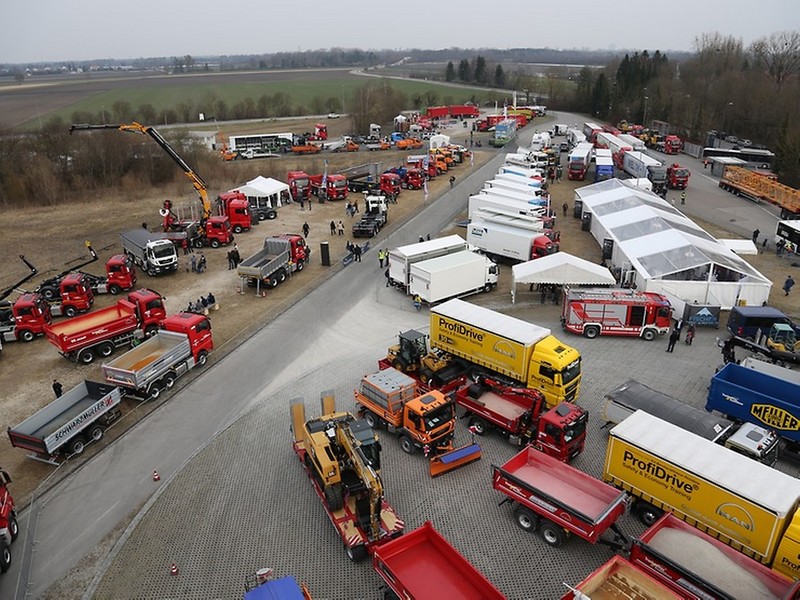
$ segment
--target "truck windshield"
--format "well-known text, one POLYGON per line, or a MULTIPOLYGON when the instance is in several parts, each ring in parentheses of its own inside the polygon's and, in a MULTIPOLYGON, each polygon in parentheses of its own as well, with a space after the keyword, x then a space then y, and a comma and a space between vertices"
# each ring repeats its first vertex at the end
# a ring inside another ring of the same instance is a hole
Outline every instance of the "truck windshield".
POLYGON ((585 432, 587 419, 581 418, 577 422, 570 426, 566 426, 564 429, 564 440, 567 444, 581 435, 585 432))
POLYGON ((176 254, 173 244, 164 244, 153 248, 153 254, 154 258, 158 259, 163 258, 168 258, 173 256, 176 254))
POLYGON ((572 363, 562 370, 562 380, 563 385, 567 385, 574 380, 580 375, 581 371, 580 359, 577 359, 572 363))
POLYGON ((454 404, 450 402, 425 414, 424 419, 425 431, 431 431, 441 426, 450 421, 454 418, 454 404))
POLYGON ((332 182, 331 182, 333 188, 338 189, 346 188, 347 186, 347 181, 345 180, 336 180, 332 182))

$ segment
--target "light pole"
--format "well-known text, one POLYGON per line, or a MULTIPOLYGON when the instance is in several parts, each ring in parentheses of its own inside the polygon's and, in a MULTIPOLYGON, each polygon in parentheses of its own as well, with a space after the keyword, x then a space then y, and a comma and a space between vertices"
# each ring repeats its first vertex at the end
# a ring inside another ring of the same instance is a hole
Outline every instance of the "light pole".
POLYGON ((642 126, 646 128, 647 128, 647 118, 648 96, 645 95, 644 98, 643 119, 642 126))
POLYGON ((725 134, 726 138, 727 136, 726 126, 727 124, 727 116, 729 111, 729 107, 733 107, 733 102, 728 102, 724 108, 723 109, 723 114, 722 129, 725 134))

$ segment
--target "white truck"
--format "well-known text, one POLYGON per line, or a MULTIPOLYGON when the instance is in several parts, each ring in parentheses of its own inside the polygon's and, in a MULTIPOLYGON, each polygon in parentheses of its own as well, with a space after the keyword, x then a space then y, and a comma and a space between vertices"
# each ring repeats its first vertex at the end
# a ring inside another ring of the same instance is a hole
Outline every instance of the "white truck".
POLYGON ((165 233, 157 232, 151 232, 142 228, 125 231, 120 234, 124 253, 140 268, 150 276, 154 276, 169 271, 178 271, 178 256, 174 243, 165 233))
POLYGON ((485 181, 483 191, 493 192, 496 190, 503 190, 507 192, 512 192, 518 194, 523 194, 536 201, 535 203, 542 205, 546 205, 546 201, 542 188, 530 186, 502 179, 492 179, 485 181))
POLYGON ((468 243, 457 234, 444 237, 402 246, 390 251, 388 259, 389 283, 409 293, 411 265, 418 262, 462 251, 468 250, 468 243))
POLYGON ((424 302, 431 304, 452 298, 465 296, 483 291, 487 292, 497 287, 498 269, 496 264, 484 255, 467 250, 411 264, 410 272, 410 283, 409 290, 412 295, 419 295, 424 302))
POLYGON ((621 133, 617 137, 624 142, 630 145, 633 151, 638 151, 642 152, 646 149, 646 145, 644 141, 637 137, 629 134, 621 133))
POLYGON ((482 194, 488 194, 513 199, 521 202, 525 202, 534 206, 546 207, 547 201, 542 195, 540 190, 535 190, 532 188, 528 191, 510 189, 501 183, 499 184, 492 182, 492 187, 485 187, 477 193, 482 194))
POLYGON ((566 138, 568 143, 570 147, 574 147, 581 143, 586 141, 585 134, 581 130, 574 128, 569 128, 566 133, 566 138))
POLYGON ((492 194, 482 193, 470 196, 468 205, 470 218, 475 211, 482 209, 490 209, 502 211, 534 217, 540 217, 546 215, 546 208, 538 205, 533 205, 527 202, 492 194))
POLYGON ((528 187, 540 191, 543 186, 542 182, 537 179, 530 178, 511 172, 500 173, 495 174, 494 179, 500 181, 505 181, 528 187))
POLYGON ((503 258, 515 262, 524 262, 555 253, 559 248, 546 236, 540 232, 499 223, 488 220, 472 220, 467 227, 467 242, 478 248, 491 258, 503 258))
POLYGON ((542 169, 516 165, 503 164, 498 169, 498 174, 503 174, 505 173, 518 175, 529 179, 533 179, 543 185, 545 176, 544 172, 542 169))
POLYGON ((625 152, 623 156, 623 169, 630 177, 637 178, 648 178, 652 183, 654 190, 659 190, 666 185, 666 167, 658 160, 642 152, 633 151, 631 152, 625 152))
POLYGON ((505 164, 525 167, 530 168, 547 168, 548 164, 548 159, 547 154, 539 152, 533 153, 527 151, 526 149, 522 148, 519 152, 506 154, 505 160, 505 164))

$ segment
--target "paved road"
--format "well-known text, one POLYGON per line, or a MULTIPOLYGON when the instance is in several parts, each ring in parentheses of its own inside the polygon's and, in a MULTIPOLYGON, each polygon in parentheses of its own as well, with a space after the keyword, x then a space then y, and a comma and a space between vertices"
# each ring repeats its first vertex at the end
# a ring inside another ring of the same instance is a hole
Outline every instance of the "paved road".
MULTIPOLYGON (((310 294, 173 397, 170 401, 43 498, 33 509, 39 514, 35 546, 22 538, 16 543, 14 570, 0 580, 0 597, 24 597, 25 567, 30 566, 29 596, 36 597, 142 506, 151 503, 98 588, 97 597, 157 596, 238 597, 244 575, 264 565, 302 577, 320 597, 375 596, 376 579, 367 565, 349 565, 289 448, 288 400, 303 395, 312 415, 320 390, 333 388, 343 403, 360 376, 375 369, 375 361, 402 328, 427 326, 426 313, 416 313, 396 290, 383 288, 383 275, 370 253, 362 264, 353 264, 310 294), (181 564, 182 576, 170 579, 166 571, 173 560, 181 564), (154 468, 163 476, 160 485, 151 481, 154 468)), ((486 438, 483 462, 429 483, 421 468, 389 442, 384 445, 387 496, 412 528, 428 517, 510 597, 553 597, 561 591, 560 578, 575 582, 606 558, 609 552, 575 542, 563 551, 546 550, 541 543, 518 532, 487 487, 488 463, 511 455, 512 449, 497 439, 486 438), (532 584, 530 563, 544 565, 545 558, 566 568, 538 573, 532 584)), ((585 354, 585 382, 580 401, 597 416, 601 394, 632 375, 668 393, 700 404, 718 356, 711 332, 700 332, 693 348, 672 357, 666 368, 660 341, 650 345, 630 340, 568 340, 585 354)), ((721 191, 690 158, 679 158, 693 169, 685 212, 739 231, 746 238, 757 225, 764 233, 775 229, 770 212, 721 191)), ((496 171, 496 163, 483 167, 381 244, 393 247, 440 230, 465 208, 466 196, 496 171)), ((595 427, 578 467, 598 475, 605 433, 595 427)), ((557 328, 557 314, 552 307, 515 307, 515 314, 557 328)), ((478 301, 511 311, 509 298, 485 296, 478 301)), ((22 515, 25 529, 31 510, 22 515)), ((578 117, 562 116, 570 123, 578 117)))

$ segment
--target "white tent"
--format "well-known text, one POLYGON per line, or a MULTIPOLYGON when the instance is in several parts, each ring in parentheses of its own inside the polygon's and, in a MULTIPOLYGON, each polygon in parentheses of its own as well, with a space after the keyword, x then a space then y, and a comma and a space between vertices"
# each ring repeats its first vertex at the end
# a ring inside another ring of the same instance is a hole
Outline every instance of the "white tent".
POLYGON ((245 184, 228 191, 237 191, 243 193, 248 199, 251 205, 258 206, 266 205, 271 208, 278 208, 289 196, 289 187, 286 183, 270 178, 258 176, 245 184))
POLYGON ((512 269, 512 283, 511 288, 512 302, 515 302, 516 289, 517 283, 528 284, 586 285, 613 285, 617 283, 608 268, 590 262, 565 252, 557 252, 557 253, 514 265, 512 269))

